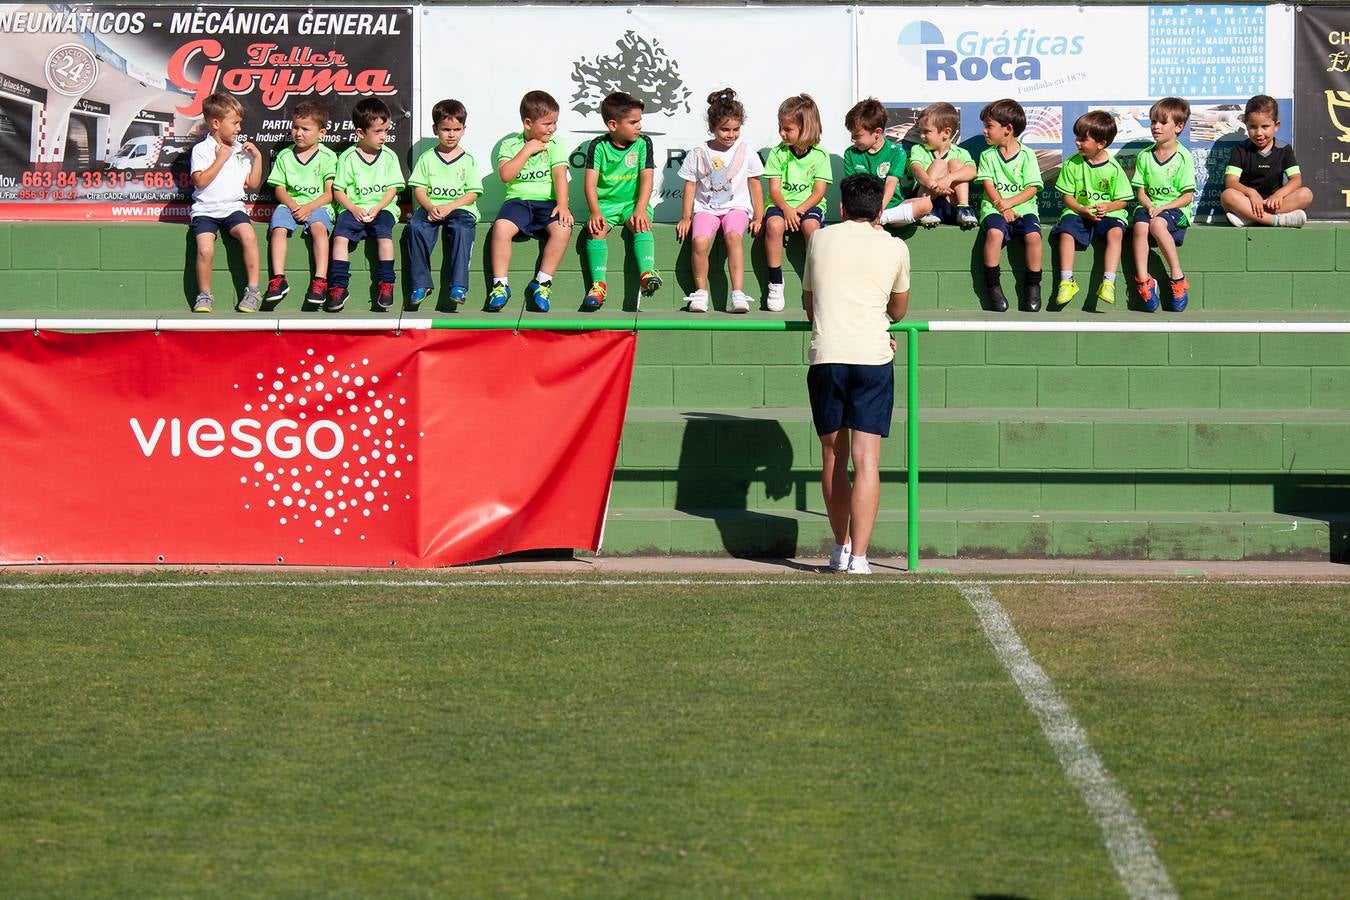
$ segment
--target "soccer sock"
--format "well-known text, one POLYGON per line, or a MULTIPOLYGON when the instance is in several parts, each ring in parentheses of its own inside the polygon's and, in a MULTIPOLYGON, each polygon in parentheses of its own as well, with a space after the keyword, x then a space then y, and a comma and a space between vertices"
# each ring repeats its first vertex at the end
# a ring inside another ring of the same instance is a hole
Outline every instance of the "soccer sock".
POLYGON ((1038 287, 1041 285, 1042 277, 1042 271, 1038 270, 1033 271, 1028 269, 1025 275, 1024 284, 1029 285, 1034 285, 1038 287))
POLYGON ((1118 273, 1114 271, 1104 273, 1103 277, 1105 281, 1110 282, 1115 282, 1118 273))
POLYGON ((637 260, 639 273, 650 272, 654 271, 655 265, 654 234, 650 231, 634 233, 632 240, 634 253, 637 260))
POLYGON ((503 276, 504 277, 493 276, 493 284, 497 285, 508 286, 508 278, 503 276))
POLYGON ((1075 276, 1073 270, 1060 270, 1060 281, 1075 281, 1075 276))
POLYGON ((1177 273, 1170 278, 1170 282, 1177 283, 1183 281, 1185 277, 1184 273, 1177 273))
POLYGON ((330 275, 329 280, 331 284, 344 289, 348 286, 350 277, 350 262, 345 260, 333 260, 330 264, 330 275))
POLYGON ((784 283, 784 280, 781 266, 769 267, 769 284, 780 284, 784 283))
POLYGON ((377 279, 379 283, 386 284, 395 284, 395 268, 394 261, 390 260, 380 260, 378 264, 378 270, 377 279))
POLYGON ((984 273, 985 283, 987 287, 995 287, 1000 285, 1000 270, 998 265, 993 266, 984 266, 984 273))
POLYGON ((536 271, 535 281, 541 284, 550 283, 553 277, 552 274, 547 273, 542 270, 536 271))
POLYGON ((607 280, 608 242, 603 239, 589 239, 586 243, 587 256, 592 283, 601 283, 607 280))
POLYGON ((882 211, 880 220, 883 225, 912 223, 915 219, 912 202, 906 202, 882 211))

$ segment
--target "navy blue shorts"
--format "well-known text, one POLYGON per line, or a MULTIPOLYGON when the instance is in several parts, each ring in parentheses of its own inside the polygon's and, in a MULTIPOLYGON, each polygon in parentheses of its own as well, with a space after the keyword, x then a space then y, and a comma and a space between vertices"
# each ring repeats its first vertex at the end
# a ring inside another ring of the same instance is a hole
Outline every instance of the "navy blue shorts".
MULTIPOLYGON (((800 214, 803 221, 807 219, 813 219, 819 224, 823 225, 824 211, 821 207, 815 206, 800 214)), ((783 210, 774 205, 770 205, 765 211, 765 220, 774 217, 784 217, 783 210)))
POLYGON ((333 228, 333 238, 344 237, 353 245, 358 244, 364 237, 379 238, 392 238, 395 221, 394 216, 386 209, 381 210, 371 222, 367 223, 360 222, 349 210, 344 209, 340 213, 333 228))
POLYGON ((221 231, 228 233, 241 224, 248 224, 251 220, 247 213, 240 211, 235 211, 227 216, 220 218, 208 216, 194 216, 190 218, 189 228, 190 234, 194 236, 201 234, 215 235, 221 231))
POLYGON ((1051 231, 1052 238, 1060 234, 1069 234, 1073 239, 1077 250, 1085 250, 1098 238, 1104 239, 1114 229, 1127 230, 1127 224, 1122 218, 1104 217, 1091 224, 1077 213, 1065 212, 1051 231))
POLYGON ((532 200, 512 199, 504 202, 499 209, 497 219, 504 219, 513 223, 518 228, 518 233, 513 240, 524 240, 547 236, 548 230, 552 223, 559 221, 554 213, 557 203, 553 200, 532 200))
POLYGON ((991 213, 983 219, 981 225, 985 230, 1002 232, 1004 243, 1009 242, 1013 236, 1023 236, 1031 234, 1040 234, 1041 224, 1038 216, 1031 214, 1024 214, 1015 219, 1010 223, 1001 215, 997 213, 991 213))
MULTIPOLYGON (((1182 215, 1182 210, 1174 208, 1163 211, 1160 216, 1167 224, 1167 228, 1176 246, 1181 246, 1184 241, 1187 228, 1178 225, 1182 215)), ((1145 209, 1141 207, 1135 211, 1133 222, 1147 224, 1150 222, 1150 217, 1145 209)), ((1156 244, 1155 240, 1150 236, 1150 242, 1156 244)))
POLYGON ((894 373, 893 362, 877 365, 833 364, 818 364, 808 367, 807 382, 813 420, 818 435, 826 435, 843 428, 888 437, 894 405, 894 373))

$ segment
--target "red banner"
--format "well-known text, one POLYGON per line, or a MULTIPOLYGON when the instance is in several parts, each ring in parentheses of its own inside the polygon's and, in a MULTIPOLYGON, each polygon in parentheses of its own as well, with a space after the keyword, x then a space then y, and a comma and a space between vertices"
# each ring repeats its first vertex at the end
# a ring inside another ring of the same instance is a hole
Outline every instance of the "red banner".
POLYGON ((195 563, 442 566, 528 549, 598 547, 629 389, 635 343, 632 333, 408 332, 393 334, 247 333, 0 334, 0 432, 10 452, 0 476, 6 511, 0 518, 0 563, 195 563))

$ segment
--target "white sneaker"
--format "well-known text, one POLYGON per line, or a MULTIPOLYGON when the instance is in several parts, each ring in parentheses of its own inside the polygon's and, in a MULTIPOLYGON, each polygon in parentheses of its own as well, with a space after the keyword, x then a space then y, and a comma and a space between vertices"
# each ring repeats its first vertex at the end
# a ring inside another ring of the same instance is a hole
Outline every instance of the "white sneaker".
POLYGON ((730 300, 729 311, 733 313, 749 313, 751 306, 751 302, 749 296, 743 292, 739 291, 733 291, 730 300))
POLYGON ((1278 214, 1275 219, 1275 224, 1281 227, 1301 228, 1307 221, 1307 216, 1305 211, 1301 210, 1295 210, 1290 212, 1278 214))
POLYGON ((767 309, 772 312, 782 312, 785 308, 784 285, 781 283, 775 284, 771 283, 768 287, 766 302, 767 309))
POLYGON ((858 575, 871 575, 872 573, 870 566, 866 557, 859 557, 850 555, 848 564, 845 571, 849 574, 858 575))
POLYGON ((1226 212, 1226 217, 1232 226, 1240 228, 1247 226, 1247 221, 1232 212, 1226 212))
POLYGON ((696 290, 685 297, 686 307, 687 312, 706 313, 708 310, 708 304, 709 296, 707 290, 696 290))
POLYGON ((836 545, 831 551, 828 564, 828 570, 832 572, 842 572, 846 570, 848 562, 851 556, 851 544, 847 543, 843 545, 836 545))
POLYGON ((919 224, 926 229, 932 229, 938 227, 941 223, 941 217, 931 213, 925 215, 919 219, 919 224))

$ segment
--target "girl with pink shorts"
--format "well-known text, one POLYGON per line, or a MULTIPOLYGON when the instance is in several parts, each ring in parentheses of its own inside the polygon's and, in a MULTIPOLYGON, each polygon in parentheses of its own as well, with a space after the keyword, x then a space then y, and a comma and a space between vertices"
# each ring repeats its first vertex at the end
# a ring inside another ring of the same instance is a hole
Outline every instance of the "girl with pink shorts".
POLYGON ((733 89, 726 88, 708 95, 708 126, 712 139, 692 149, 685 158, 678 175, 685 181, 682 218, 677 226, 677 236, 681 241, 691 236, 693 245, 691 260, 695 290, 685 298, 687 312, 707 312, 709 299, 708 288, 709 253, 718 229, 722 231, 732 292, 727 308, 732 313, 747 313, 751 307, 750 297, 743 291, 744 267, 743 237, 746 231, 757 236, 763 223, 763 197, 759 181, 764 169, 758 155, 739 135, 746 114, 733 89))

